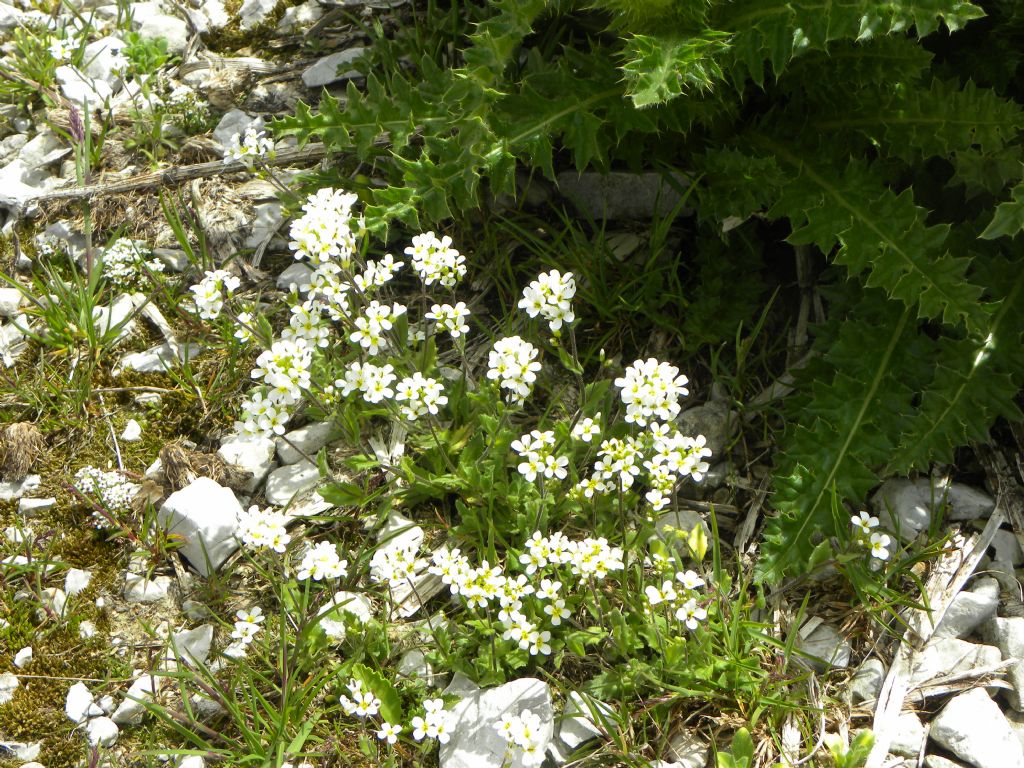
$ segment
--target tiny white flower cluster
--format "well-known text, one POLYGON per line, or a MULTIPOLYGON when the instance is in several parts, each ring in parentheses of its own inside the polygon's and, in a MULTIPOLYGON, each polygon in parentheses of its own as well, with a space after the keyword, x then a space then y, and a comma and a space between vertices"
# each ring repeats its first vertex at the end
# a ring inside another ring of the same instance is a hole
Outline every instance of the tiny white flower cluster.
POLYGON ((278 340, 257 358, 255 367, 251 372, 251 378, 264 383, 265 392, 257 388, 243 405, 243 419, 234 425, 240 432, 248 434, 284 434, 285 425, 291 417, 293 408, 299 401, 303 392, 310 387, 313 350, 302 337, 278 340))
POLYGON ((346 367, 343 379, 339 379, 334 382, 335 386, 340 388, 342 396, 347 396, 353 392, 357 391, 361 393, 365 401, 369 403, 378 403, 394 397, 395 393, 391 386, 397 378, 392 365, 377 366, 371 363, 352 362, 346 367))
POLYGON ((645 426, 650 419, 656 417, 664 421, 674 420, 680 413, 679 398, 688 395, 687 377, 679 374, 678 367, 649 358, 647 361, 637 360, 625 370, 624 376, 614 380, 614 385, 621 390, 621 398, 627 409, 625 421, 645 426))
POLYGON ((367 690, 362 682, 355 678, 351 678, 346 686, 350 693, 351 697, 343 695, 339 696, 339 702, 346 713, 360 718, 364 718, 376 715, 380 708, 382 701, 371 691, 367 690))
POLYGON ((353 284, 362 292, 368 294, 390 282, 394 277, 404 266, 404 262, 396 261, 391 254, 386 254, 379 260, 375 261, 371 260, 367 261, 365 270, 360 274, 354 275, 353 284))
POLYGON ((494 726, 495 730, 506 740, 508 746, 504 760, 506 763, 514 762, 517 752, 523 765, 540 765, 544 760, 544 745, 541 738, 542 725, 540 716, 534 713, 529 709, 524 709, 520 714, 514 715, 506 712, 494 726))
POLYGON ((556 269, 549 272, 542 273, 523 290, 523 298, 519 301, 518 307, 526 310, 530 318, 535 318, 538 314, 548 322, 551 331, 558 332, 564 323, 570 324, 576 319, 570 303, 576 292, 576 284, 572 273, 568 272, 563 275, 556 269))
POLYGON ((497 341, 489 353, 487 378, 498 382, 500 390, 508 390, 507 395, 511 404, 521 405, 532 391, 537 375, 542 366, 536 359, 539 353, 535 346, 517 336, 503 338, 497 341))
MULTIPOLYGON (((74 476, 74 485, 80 492, 89 496, 98 502, 104 509, 113 514, 130 510, 132 501, 138 490, 138 486, 126 478, 118 471, 104 471, 91 465, 80 468, 74 476)), ((93 511, 94 523, 97 528, 112 528, 111 523, 95 510, 93 511)))
POLYGON ((443 393, 443 387, 440 382, 432 378, 425 377, 418 371, 411 376, 403 379, 397 385, 395 399, 401 404, 400 408, 401 412, 408 420, 413 421, 427 414, 438 415, 440 406, 447 404, 448 398, 443 393))
POLYGON ((350 334, 349 339, 352 343, 360 345, 369 355, 375 355, 379 353, 382 347, 388 347, 388 342, 384 334, 391 330, 398 317, 404 315, 408 309, 403 305, 395 303, 390 306, 373 299, 365 308, 362 315, 356 317, 354 323, 356 330, 350 334))
POLYGON ((386 583, 393 588, 398 588, 409 583, 416 573, 426 567, 426 561, 418 556, 418 547, 401 545, 401 543, 389 543, 377 549, 370 561, 370 576, 373 581, 379 583, 386 583))
POLYGON ((421 741, 425 738, 435 739, 441 744, 446 744, 450 739, 451 730, 454 725, 454 717, 452 713, 444 709, 444 703, 441 698, 426 699, 423 704, 424 710, 424 715, 414 717, 411 722, 413 729, 413 736, 416 741, 421 741))
POLYGON ((203 279, 189 289, 193 296, 194 310, 202 319, 213 320, 219 317, 224 305, 225 293, 229 298, 240 285, 240 278, 223 269, 211 271, 206 271, 203 279))
POLYGON ((236 133, 230 137, 226 151, 224 162, 241 161, 249 168, 253 167, 254 161, 258 159, 272 159, 275 153, 275 142, 263 131, 258 131, 252 127, 248 127, 244 133, 236 133))
POLYGON ((448 236, 439 238, 431 231, 413 237, 411 246, 405 249, 405 254, 410 256, 413 269, 427 287, 436 282, 446 288, 453 289, 466 273, 465 257, 452 247, 452 239, 448 236))
POLYGON ((301 580, 312 579, 316 581, 331 580, 348 576, 348 562, 339 557, 336 545, 329 542, 319 542, 307 550, 300 564, 297 578, 301 580))
POLYGON ((460 301, 454 305, 446 304, 433 304, 430 311, 425 314, 425 318, 433 320, 436 324, 439 331, 448 331, 453 339, 458 339, 469 332, 469 327, 465 320, 470 314, 466 304, 460 301))
POLYGON ((231 636, 234 640, 243 645, 249 645, 254 639, 257 633, 262 629, 261 625, 265 618, 261 608, 257 606, 250 609, 242 609, 236 612, 236 619, 231 636))
POLYGON ((289 326, 282 331, 281 338, 285 340, 303 341, 310 347, 326 348, 329 344, 330 329, 323 319, 321 305, 317 302, 309 300, 292 306, 290 312, 289 326))
POLYGON ((860 545, 868 548, 872 557, 883 561, 888 559, 890 554, 888 548, 891 543, 891 539, 885 532, 873 530, 879 526, 879 519, 862 510, 858 515, 851 517, 851 522, 855 530, 855 538, 860 545))
POLYGON ((47 50, 55 62, 62 63, 70 61, 75 51, 75 47, 71 43, 71 41, 63 38, 53 37, 50 41, 47 50))
POLYGON ((104 277, 114 285, 124 288, 133 287, 147 271, 161 273, 164 269, 164 264, 158 259, 150 258, 151 252, 145 243, 121 236, 105 250, 102 259, 102 269, 104 277))
POLYGON ((352 206, 358 201, 358 195, 330 188, 323 188, 308 197, 302 208, 304 215, 294 220, 290 227, 290 247, 295 253, 295 259, 307 259, 315 268, 325 262, 331 262, 345 270, 350 269, 357 246, 356 240, 366 228, 362 218, 357 220, 353 218, 352 206))
POLYGON ((698 591, 706 583, 693 569, 675 573, 675 581, 679 582, 679 591, 672 580, 665 580, 660 588, 649 584, 644 590, 650 607, 664 605, 674 612, 676 619, 684 623, 688 629, 693 630, 707 617, 707 611, 698 601, 699 596, 698 591))
POLYGON ((565 456, 556 456, 552 453, 555 446, 555 437, 553 431, 545 431, 535 430, 512 442, 511 446, 523 460, 516 468, 528 482, 534 482, 539 475, 546 479, 565 479, 568 471, 569 458, 565 456))
POLYGON ((283 553, 291 539, 286 529, 287 517, 283 514, 275 511, 271 508, 262 511, 258 506, 254 505, 239 516, 239 531, 238 536, 246 547, 255 550, 269 549, 279 554, 283 553))

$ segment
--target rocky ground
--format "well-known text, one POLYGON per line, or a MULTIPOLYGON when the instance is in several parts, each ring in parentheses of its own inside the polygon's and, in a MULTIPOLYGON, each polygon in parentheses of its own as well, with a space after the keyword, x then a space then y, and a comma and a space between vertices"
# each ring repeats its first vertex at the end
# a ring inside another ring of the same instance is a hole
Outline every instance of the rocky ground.
MULTIPOLYGON (((0 3, 7 82, 17 84, 1 107, 0 206, 6 240, 0 263, 8 282, 0 291, 0 420, 5 424, 0 509, 5 539, 0 574, 0 764, 29 767, 161 764, 160 753, 189 746, 172 728, 154 725, 148 703, 174 701, 178 679, 200 665, 216 674, 234 643, 229 617, 258 599, 262 586, 240 547, 242 513, 253 503, 280 512, 293 537, 348 512, 316 492, 329 480, 350 479, 344 461, 356 451, 339 424, 310 417, 276 437, 239 434, 232 427, 250 360, 232 356, 179 307, 137 284, 124 284, 95 308, 95 329, 115 332, 100 360, 72 360, 71 344, 44 345, 48 299, 39 295, 39 263, 57 251, 83 262, 93 240, 116 234, 144 242, 164 275, 188 281, 197 269, 161 208, 160 192, 174 192, 202 231, 211 259, 268 305, 282 299, 309 269, 291 259, 285 234, 289 209, 278 185, 296 181, 324 160, 316 148, 278 142, 271 175, 254 175, 232 152, 233 142, 328 88, 340 96, 348 81, 363 82, 351 65, 368 43, 359 23, 401 24, 412 10, 400 3, 244 1, 196 0, 190 3, 132 2, 130 24, 115 5, 87 2, 77 11, 0 3), (123 473, 117 493, 151 504, 162 538, 105 540, 92 527, 88 502, 69 483, 85 465, 123 473), (16 30, 79 28, 86 17, 81 64, 59 64, 46 102, 30 99, 34 81, 17 68, 16 30), (122 51, 132 30, 144 39, 165 38, 172 61, 126 78, 122 51), (73 111, 91 116, 89 130, 108 132, 93 165, 84 176, 68 140, 73 111), (165 123, 149 145, 130 129, 145 116, 165 123), (75 372, 96 364, 88 392, 75 372), (80 206, 90 202, 88 228, 80 206), (147 78, 154 92, 140 97, 147 78)), ((995 476, 966 483, 936 477, 888 480, 873 496, 871 512, 897 543, 921 543, 922 562, 907 602, 928 602, 934 621, 900 610, 912 630, 892 621, 888 634, 857 618, 857 607, 832 605, 823 586, 801 616, 794 643, 830 695, 813 699, 823 716, 809 738, 782 730, 763 742, 795 766, 801 752, 825 765, 819 735, 873 726, 881 750, 874 765, 939 768, 1024 768, 1024 611, 1017 571, 1024 563, 1012 494, 995 496, 995 476)), ((541 672, 484 688, 459 673, 433 669, 417 642, 392 658, 397 676, 418 677, 450 705, 451 735, 436 757, 445 768, 500 768, 508 755, 493 722, 529 711, 538 718, 538 739, 550 765, 564 765, 581 746, 609 740, 612 703, 597 701, 541 672)), ((717 503, 723 531, 743 563, 764 499, 764 467, 746 460, 744 425, 725 399, 711 391, 680 417, 690 433, 705 435, 715 458, 704 484, 670 522, 687 531, 717 503)), ((624 174, 603 177, 569 174, 553 189, 534 189, 534 204, 558 195, 589 216, 641 221, 673 200, 658 196, 660 176, 624 174)), ((637 754, 637 765, 696 768, 715 762, 709 730, 678 722, 659 745, 637 754)), ((392 620, 414 634, 430 627, 424 609, 444 588, 423 563, 411 589, 391 595, 392 620)), ((393 512, 373 543, 380 548, 437 544, 418 523, 393 512)), ((325 608, 343 605, 351 629, 387 610, 372 594, 341 590, 325 608)), ((218 729, 225 710, 215 699, 195 692, 187 704, 200 728, 218 729)), ((402 447, 403 436, 395 433, 374 438, 378 458, 402 447)), ((211 756, 175 754, 173 764, 196 768, 211 756)), ((351 755, 339 747, 322 765, 346 765, 351 755)), ((600 762, 570 764, 627 764, 606 754, 600 762)), ((628 256, 630 227, 618 233, 628 256)))

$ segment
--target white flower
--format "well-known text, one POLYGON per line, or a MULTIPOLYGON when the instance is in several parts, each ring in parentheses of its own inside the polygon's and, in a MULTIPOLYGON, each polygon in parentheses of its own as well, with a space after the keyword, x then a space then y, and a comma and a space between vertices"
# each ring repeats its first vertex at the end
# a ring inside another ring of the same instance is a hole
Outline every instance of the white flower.
POLYGON ((556 269, 542 274, 524 290, 523 297, 518 304, 519 308, 525 309, 531 318, 535 317, 539 314, 548 321, 550 330, 556 332, 560 330, 563 323, 570 323, 576 320, 570 303, 577 289, 572 273, 561 274, 556 269))
POLYGON ((452 337, 457 339, 469 332, 469 327, 465 320, 470 314, 466 304, 458 301, 454 306, 447 304, 433 304, 430 312, 426 313, 425 318, 434 320, 439 331, 448 331, 452 337))
POLYGON ((348 270, 352 264, 352 260, 357 248, 356 241, 365 229, 363 221, 354 218, 352 208, 358 201, 358 195, 330 188, 322 188, 308 197, 302 208, 305 214, 291 223, 289 247, 295 252, 295 259, 307 259, 314 268, 326 262, 334 263, 339 269, 348 270))
POLYGON ((250 126, 243 133, 236 133, 230 137, 226 151, 224 162, 229 163, 233 161, 242 161, 248 168, 252 168, 255 159, 272 159, 275 154, 275 145, 273 139, 266 135, 265 131, 258 131, 250 126))
POLYGON ((151 252, 146 243, 122 237, 114 241, 104 252, 101 258, 103 276, 117 287, 128 288, 135 286, 141 278, 149 272, 163 273, 164 265, 159 259, 150 258, 151 252))
POLYGON ((390 744, 396 743, 398 736, 403 729, 403 726, 399 724, 396 725, 383 721, 380 729, 376 732, 377 738, 390 744))
POLYGON ((626 421, 643 426, 654 416, 665 421, 674 420, 680 411, 678 400, 688 394, 687 377, 679 374, 678 368, 667 363, 662 363, 653 358, 646 360, 636 360, 633 365, 627 368, 623 376, 614 380, 615 386, 619 388, 622 401, 627 406, 626 421))
POLYGON ((693 591, 705 585, 705 580, 692 570, 686 570, 688 571, 676 573, 676 580, 680 582, 685 589, 693 591))
POLYGON ((287 532, 285 527, 288 520, 286 516, 271 509, 261 511, 258 506, 253 505, 245 512, 240 515, 238 536, 247 547, 257 550, 269 549, 277 553, 283 553, 290 541, 290 536, 287 532))
POLYGON ((861 511, 855 516, 851 517, 851 522, 858 530, 859 534, 866 538, 871 536, 872 530, 879 525, 879 519, 865 511, 861 511))
POLYGON ((347 575, 347 561, 340 558, 335 545, 329 542, 319 542, 313 546, 305 553, 297 574, 298 580, 305 580, 311 578, 317 581, 340 578, 347 575))
POLYGON ((696 629, 700 621, 703 621, 707 615, 707 611, 698 605, 695 598, 691 598, 676 610, 676 618, 684 623, 691 630, 696 629))
POLYGON ((880 560, 887 560, 889 556, 888 547, 891 541, 890 537, 886 534, 876 532, 871 534, 869 544, 871 556, 880 560))
POLYGON ((455 249, 451 247, 452 241, 448 235, 438 239, 432 231, 413 237, 411 246, 405 249, 405 254, 410 256, 413 269, 427 287, 436 281, 446 288, 453 288, 466 273, 465 258, 455 249))
POLYGON ((440 382, 432 378, 427 378, 417 371, 410 377, 406 377, 399 382, 396 388, 395 400, 402 404, 401 411, 404 416, 411 421, 415 420, 424 415, 429 414, 438 415, 439 407, 447 404, 448 398, 443 393, 443 387, 440 382))
POLYGON ((75 47, 71 45, 71 41, 59 38, 52 38, 48 47, 48 51, 53 59, 58 63, 69 62, 74 53, 75 47))
POLYGON ((573 429, 571 434, 572 438, 588 443, 601 434, 601 430, 599 422, 601 415, 599 412, 594 418, 587 417, 577 422, 573 429))
POLYGON ((517 336, 502 338, 495 343, 489 354, 487 378, 498 382, 500 389, 506 390, 510 402, 520 405, 531 392, 538 373, 541 369, 541 364, 535 361, 539 352, 533 345, 517 336))

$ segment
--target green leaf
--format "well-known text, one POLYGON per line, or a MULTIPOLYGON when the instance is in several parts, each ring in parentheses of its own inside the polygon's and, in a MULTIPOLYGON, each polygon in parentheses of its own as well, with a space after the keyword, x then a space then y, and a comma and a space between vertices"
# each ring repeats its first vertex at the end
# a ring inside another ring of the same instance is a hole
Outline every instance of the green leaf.
POLYGON ((634 35, 626 40, 624 52, 625 62, 621 67, 627 82, 626 92, 638 109, 665 103, 688 92, 703 93, 712 89, 715 83, 723 79, 723 73, 717 58, 728 49, 728 33, 705 29, 697 36, 680 39, 664 36, 634 35))
POLYGON ((1024 184, 1019 184, 1011 190, 1012 201, 999 204, 991 221, 979 237, 986 239, 994 239, 1005 236, 1014 237, 1024 228, 1024 184))
POLYGON ((393 685, 379 672, 370 668, 363 664, 357 663, 352 666, 351 673, 352 677, 362 682, 365 688, 370 691, 381 700, 380 713, 382 718, 388 722, 393 723, 403 722, 401 700, 393 685))
POLYGON ((367 495, 364 489, 355 483, 347 482, 333 482, 318 489, 318 493, 327 501, 341 507, 361 507, 367 499, 367 495))
POLYGON ((731 752, 738 761, 746 761, 746 765, 752 765, 754 756, 754 745, 749 731, 745 728, 740 727, 734 735, 731 745, 731 752))

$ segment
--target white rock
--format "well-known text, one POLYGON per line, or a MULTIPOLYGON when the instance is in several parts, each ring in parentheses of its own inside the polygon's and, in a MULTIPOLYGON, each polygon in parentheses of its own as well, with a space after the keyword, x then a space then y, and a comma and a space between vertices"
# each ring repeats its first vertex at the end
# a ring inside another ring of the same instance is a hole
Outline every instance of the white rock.
POLYGON ((169 576, 158 576, 154 579, 150 580, 141 575, 133 573, 127 573, 123 595, 129 603, 150 603, 159 601, 167 597, 172 582, 169 576))
POLYGON ((280 506, 286 505, 297 495, 313 489, 320 483, 320 475, 318 467, 313 463, 306 461, 281 467, 271 472, 267 478, 265 497, 270 504, 280 506))
POLYGON ((719 459, 739 426, 739 417, 731 411, 725 403, 718 401, 710 401, 683 411, 677 419, 675 426, 683 435, 692 436, 704 435, 707 447, 712 450, 712 459, 719 459))
POLYGON ((241 110, 233 109, 226 113, 221 119, 213 132, 213 138, 221 145, 226 155, 226 149, 229 145, 231 138, 236 134, 243 134, 250 127, 257 131, 263 130, 264 122, 261 117, 251 117, 241 110))
POLYGON ((1007 670, 1009 682, 1013 685, 1013 690, 1007 692, 1008 700, 1013 709, 1020 711, 1024 709, 1024 617, 1013 617, 1009 618, 994 618, 994 626, 996 643, 1002 655, 1003 660, 1011 660, 1015 661, 1007 670))
POLYGON ((239 11, 241 30, 248 30, 258 25, 267 19, 270 14, 275 10, 277 4, 277 0, 245 0, 239 11))
POLYGON ((526 768, 521 754, 515 756, 511 762, 505 762, 506 742, 493 728, 503 715, 516 716, 528 709, 540 718, 541 726, 535 737, 541 755, 546 751, 553 734, 553 714, 549 684, 533 678, 521 678, 496 688, 482 690, 469 694, 451 708, 453 721, 450 741, 440 747, 440 768, 526 768))
POLYGON ((928 478, 922 478, 912 481, 903 478, 887 480, 876 492, 871 501, 874 511, 888 529, 897 531, 902 539, 909 541, 928 528, 933 514, 933 510, 942 507, 944 499, 946 503, 944 519, 948 521, 966 521, 988 516, 994 508, 994 502, 986 494, 964 485, 956 483, 943 485, 928 478))
POLYGON ((168 532, 182 537, 186 543, 178 550, 204 577, 217 570, 238 547, 236 536, 239 529, 239 516, 244 512, 233 492, 209 478, 199 477, 188 486, 170 495, 158 511, 158 518, 166 528, 168 532))
POLYGON ((67 598, 66 594, 62 589, 53 587, 42 589, 41 593, 42 603, 46 606, 58 616, 64 616, 67 598))
POLYGON ((891 753, 902 756, 916 758, 919 754, 926 737, 925 729, 919 717, 913 712, 903 711, 898 716, 892 732, 892 741, 889 748, 891 753))
POLYGON ((291 431, 274 439, 277 451, 277 455, 282 464, 294 464, 306 457, 314 460, 318 451, 341 436, 341 429, 335 424, 331 422, 316 422, 291 431))
POLYGON ((69 100, 76 103, 82 111, 99 109, 109 102, 113 94, 113 88, 103 80, 94 80, 86 76, 73 66, 69 65, 64 65, 56 68, 55 73, 55 78, 60 88, 61 93, 69 100))
POLYGON ((303 72, 302 79, 307 88, 321 87, 341 80, 353 78, 359 76, 359 71, 349 68, 350 64, 364 53, 366 49, 362 47, 355 47, 350 49, 333 53, 323 57, 303 72))
POLYGON ((322 17, 324 8, 315 0, 307 0, 307 2, 287 8, 277 27, 277 32, 284 34, 289 34, 309 27, 322 17))
POLYGON ((388 516, 377 537, 381 549, 389 550, 394 549, 419 549, 425 537, 425 531, 411 520, 392 510, 388 516))
POLYGON ((276 286, 279 290, 286 291, 290 291, 293 284, 296 286, 296 290, 301 294, 307 293, 310 286, 310 277, 313 271, 303 262, 297 262, 290 265, 281 272, 276 281, 276 286))
POLYGON ((477 693, 482 690, 476 683, 460 672, 455 672, 443 692, 443 696, 452 696, 464 698, 477 693))
POLYGON ((140 424, 134 419, 130 419, 127 423, 121 435, 121 440, 128 442, 133 442, 141 440, 142 429, 140 424))
POLYGON ((397 670, 398 674, 408 677, 418 677, 424 680, 428 686, 435 686, 437 676, 432 666, 427 660, 425 655, 420 649, 412 649, 403 654, 397 666, 397 670))
POLYGON ((996 531, 991 546, 994 551, 994 560, 1005 562, 1015 567, 1024 564, 1024 553, 1014 533, 1008 530, 1001 529, 996 531))
POLYGON ((14 665, 19 668, 24 668, 32 661, 33 655, 33 650, 30 645, 19 650, 15 655, 13 661, 14 665))
POLYGON ((977 768, 1024 768, 1024 750, 999 708, 982 688, 974 688, 953 698, 931 723, 930 737, 933 741, 977 768))
POLYGON ((119 733, 119 729, 116 723, 108 717, 96 717, 88 721, 85 726, 89 742, 93 746, 111 746, 116 743, 119 733))
POLYGON ((16 288, 0 288, 0 316, 9 317, 16 315, 24 300, 24 295, 22 291, 16 288))
MULTIPOLYGON (((963 764, 938 755, 925 755, 924 764, 927 768, 964 768, 963 764)), ((917 760, 911 762, 902 764, 908 768, 917 768, 917 760)))
POLYGON ((998 648, 988 645, 976 644, 950 637, 933 638, 915 658, 910 680, 911 689, 947 675, 954 671, 959 672, 998 665, 1002 658, 998 648))
POLYGON ((839 668, 844 668, 848 666, 851 654, 851 649, 848 641, 843 637, 831 626, 825 623, 820 623, 805 636, 801 635, 796 644, 796 648, 814 659, 802 659, 819 672, 827 671, 830 667, 839 668))
POLYGON ((999 589, 997 580, 988 578, 979 580, 971 591, 963 591, 957 594, 951 602, 933 636, 963 638, 973 633, 976 629, 995 615, 998 604, 999 589))
POLYGON ((177 768, 205 768, 205 762, 202 756, 196 755, 182 756, 177 762, 177 768))
POLYGON ((223 440, 218 453, 225 461, 251 473, 253 477, 245 483, 244 490, 248 493, 254 493, 274 466, 275 444, 273 440, 264 436, 244 435, 233 435, 223 440))
POLYGON ((31 474, 20 480, 0 482, 0 501, 12 501, 20 498, 25 495, 36 491, 41 485, 41 478, 39 475, 31 474))
POLYGON ((339 591, 333 596, 332 600, 324 605, 317 613, 321 617, 319 625, 328 637, 339 642, 345 639, 346 634, 345 619, 342 613, 348 613, 364 623, 372 619, 372 605, 365 595, 344 591, 339 591))
MULTIPOLYGON (((27 348, 27 344, 23 331, 24 325, 18 326, 12 323, 0 327, 0 361, 6 369, 12 367, 27 348)), ((3 195, 0 195, 0 206, 6 205, 3 199, 3 195)))
POLYGON ((88 639, 95 636, 97 631, 94 623, 88 620, 86 620, 79 623, 79 634, 81 639, 88 639))
POLYGON ((261 203, 254 206, 255 217, 251 224, 250 233, 243 243, 243 247, 256 249, 268 238, 278 231, 285 218, 282 209, 282 203, 276 202, 261 203))
POLYGON ((613 728, 614 712, 610 706, 587 695, 572 690, 565 703, 558 730, 558 740, 571 752, 586 742, 601 736, 613 728))
POLYGON ((94 696, 83 683, 79 682, 70 687, 66 697, 65 710, 67 717, 75 723, 80 724, 90 717, 103 716, 103 710, 94 701, 94 696))
POLYGON ((153 248, 152 255, 165 265, 167 270, 175 272, 183 272, 189 265, 189 261, 185 252, 179 249, 173 248, 153 248))
POLYGON ((202 349, 198 343, 178 344, 172 345, 166 342, 144 351, 127 354, 116 363, 113 369, 113 375, 120 375, 125 369, 129 369, 140 372, 155 373, 161 373, 173 367, 187 359, 193 359, 199 355, 202 349))
POLYGON ((52 497, 46 498, 19 498, 18 512, 24 515, 30 515, 34 513, 46 511, 52 508, 56 503, 56 499, 52 497))
POLYGON ((111 90, 120 86, 121 79, 117 71, 123 68, 127 61, 123 53, 126 43, 116 36, 107 36, 87 45, 84 50, 84 74, 94 80, 103 82, 110 86, 111 90))
POLYGON ((206 624, 190 630, 184 630, 173 633, 171 639, 172 657, 193 666, 206 663, 209 657, 213 638, 213 625, 206 624))
POLYGON ((0 673, 0 705, 7 703, 13 698, 14 692, 20 684, 18 678, 13 674, 8 672, 0 673))
POLYGON ((155 693, 162 684, 162 678, 152 675, 144 675, 137 678, 126 693, 125 698, 111 717, 114 723, 121 725, 136 725, 140 723, 146 711, 145 702, 151 701, 155 693))
POLYGON ((23 23, 24 13, 16 8, 3 2, 0 6, 0 31, 9 32, 23 23))
POLYGON ((126 339, 136 331, 138 326, 135 318, 136 306, 131 296, 127 294, 121 294, 114 300, 110 306, 98 306, 93 309, 93 320, 96 332, 102 336, 112 333, 116 333, 114 344, 118 343, 126 339))
POLYGON ((133 16, 133 25, 143 38, 150 38, 163 37, 167 42, 169 52, 180 55, 186 50, 189 40, 189 34, 188 25, 181 19, 163 12, 158 2, 134 2, 132 6, 133 16))

